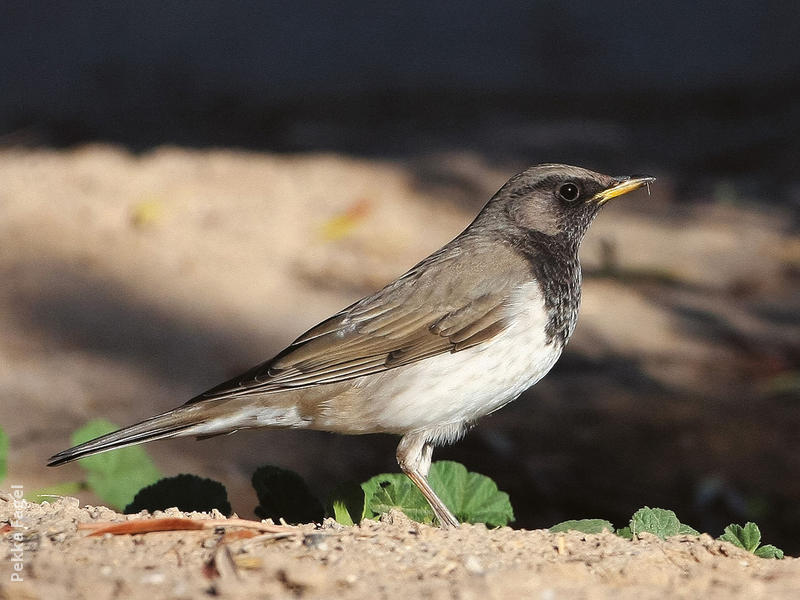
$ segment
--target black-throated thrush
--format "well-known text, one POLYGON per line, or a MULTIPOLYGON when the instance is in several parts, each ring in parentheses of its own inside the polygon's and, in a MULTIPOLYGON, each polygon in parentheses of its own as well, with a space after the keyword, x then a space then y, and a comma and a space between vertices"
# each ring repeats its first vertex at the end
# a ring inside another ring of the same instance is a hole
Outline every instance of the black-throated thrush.
POLYGON ((275 357, 165 413, 56 454, 49 461, 53 466, 96 453, 151 440, 184 436, 208 437, 250 428, 305 428, 351 434, 386 432, 402 436, 397 451, 398 464, 428 500, 442 527, 455 527, 459 523, 426 482, 434 446, 457 441, 474 422, 510 402, 545 375, 557 361, 576 324, 581 291, 581 274, 577 251, 590 224, 605 201, 651 183, 652 176, 613 177, 566 165, 542 164, 515 175, 494 196, 460 235, 379 291, 360 300, 306 332, 275 357))

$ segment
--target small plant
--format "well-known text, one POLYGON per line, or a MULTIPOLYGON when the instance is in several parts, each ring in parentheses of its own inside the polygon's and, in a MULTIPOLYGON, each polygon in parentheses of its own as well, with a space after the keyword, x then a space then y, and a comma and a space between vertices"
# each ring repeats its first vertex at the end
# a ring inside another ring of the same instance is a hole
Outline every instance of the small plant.
POLYGON ((282 518, 287 522, 293 524, 298 523, 317 522, 322 520, 324 512, 321 504, 311 492, 303 479, 295 472, 277 467, 267 465, 259 468, 252 476, 252 484, 256 492, 260 504, 255 509, 256 516, 263 519, 270 518, 277 522, 282 518))
MULTIPOLYGON (((674 512, 666 509, 643 507, 635 512, 631 518, 628 526, 615 530, 613 524, 603 519, 585 519, 564 521, 548 529, 554 533, 558 532, 575 531, 588 534, 595 534, 608 531, 626 539, 632 539, 640 533, 650 533, 662 539, 677 535, 699 535, 698 531, 688 525, 681 523, 674 512)), ((743 527, 735 524, 729 525, 718 539, 729 542, 762 558, 771 558, 780 559, 784 558, 784 552, 773 545, 760 546, 761 534, 757 524, 749 522, 743 527)))
POLYGON ((549 528, 550 533, 555 533, 571 531, 576 531, 588 534, 598 534, 607 531, 615 534, 615 529, 612 523, 606 520, 600 519, 581 519, 577 520, 568 520, 557 524, 549 528))
POLYGON ((759 527, 754 523, 748 522, 743 526, 732 524, 726 527, 723 534, 719 539, 729 542, 761 558, 767 558, 784 559, 784 552, 780 549, 770 544, 764 545, 760 545, 761 541, 761 533, 759 527))
MULTIPOLYGON (((346 484, 334 490, 329 506, 332 514, 337 521, 344 524, 354 524, 365 518, 373 519, 393 509, 400 510, 413 520, 424 523, 433 523, 434 514, 429 505, 418 489, 403 473, 384 473, 374 477, 361 484, 346 484)), ((431 487, 460 521, 470 523, 484 523, 489 526, 503 526, 513 521, 514 517, 508 494, 501 492, 490 478, 467 470, 462 464, 451 461, 438 461, 431 466, 429 480, 431 487)))
MULTIPOLYGON (((374 514, 366 503, 367 492, 363 487, 366 483, 361 484, 351 481, 339 485, 331 492, 326 509, 326 514, 332 516, 338 523, 348 526, 356 524, 367 518, 373 518, 374 514)), ((370 498, 373 492, 369 492, 370 498)))
POLYGON ((131 514, 146 510, 150 512, 175 507, 184 512, 209 512, 213 509, 218 509, 222 514, 229 516, 233 513, 224 485, 213 480, 189 474, 181 474, 176 476, 164 478, 138 491, 133 500, 123 511, 127 514, 131 514))
MULTIPOLYGON (((350 482, 338 486, 331 495, 325 512, 298 474, 277 467, 265 466, 258 469, 252 478, 259 500, 256 514, 262 518, 283 519, 290 523, 320 521, 325 513, 345 525, 352 525, 364 519, 374 519, 393 509, 401 510, 410 518, 419 522, 433 523, 434 515, 426 500, 406 476, 400 473, 386 473, 375 476, 360 484, 350 482)), ((430 485, 462 522, 485 523, 490 526, 504 525, 513 519, 513 512, 507 494, 498 491, 492 480, 480 474, 468 472, 462 464, 448 461, 440 461, 432 465, 429 476, 430 485)))
POLYGON ((562 532, 572 530, 584 533, 599 533, 606 530, 626 539, 630 539, 641 533, 650 533, 662 539, 676 535, 700 535, 697 531, 689 526, 681 523, 673 511, 664 509, 644 507, 635 512, 627 526, 615 530, 613 524, 603 519, 586 519, 565 521, 550 528, 550 532, 562 532))
POLYGON ((674 512, 666 509, 643 507, 634 513, 629 524, 631 535, 634 536, 640 533, 645 532, 655 535, 662 539, 676 535, 699 535, 699 532, 687 525, 681 523, 674 512))
POLYGON ((404 475, 400 473, 387 473, 376 476, 365 482, 365 505, 368 509, 367 518, 375 518, 394 509, 400 510, 411 519, 423 523, 432 523, 434 517, 433 512, 425 499, 413 483, 404 475))

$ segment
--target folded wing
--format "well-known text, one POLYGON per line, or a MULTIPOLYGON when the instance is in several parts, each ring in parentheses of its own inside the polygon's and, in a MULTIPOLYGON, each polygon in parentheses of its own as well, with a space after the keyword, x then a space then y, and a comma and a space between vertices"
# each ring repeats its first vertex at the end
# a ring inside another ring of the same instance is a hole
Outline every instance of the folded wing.
POLYGON ((190 402, 277 391, 338 382, 376 373, 449 352, 456 352, 487 342, 508 326, 508 302, 517 278, 510 275, 498 277, 495 265, 492 281, 475 280, 474 263, 470 278, 457 270, 460 262, 451 260, 459 254, 460 249, 446 246, 382 290, 355 303, 306 332, 274 358, 194 398, 190 402))

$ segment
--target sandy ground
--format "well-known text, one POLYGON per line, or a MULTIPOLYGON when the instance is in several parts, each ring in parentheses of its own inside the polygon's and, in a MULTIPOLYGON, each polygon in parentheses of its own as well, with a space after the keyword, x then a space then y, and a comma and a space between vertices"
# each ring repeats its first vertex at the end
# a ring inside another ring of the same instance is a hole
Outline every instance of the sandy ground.
MULTIPOLYGON (((138 155, 106 145, 65 150, 0 150, 0 365, 1 425, 10 435, 9 476, 1 486, 22 485, 27 492, 82 477, 77 465, 47 470, 46 457, 68 446, 71 431, 99 416, 125 425, 173 406, 277 352, 304 329, 396 276, 464 228, 486 199, 521 165, 496 165, 466 153, 393 161, 326 155, 280 155, 222 150, 164 148, 138 155)), ((462 443, 435 453, 493 477, 511 496, 519 528, 538 529, 569 518, 600 517, 621 525, 643 505, 675 509, 682 521, 718 536, 730 521, 758 520, 766 541, 800 553, 797 375, 800 369, 800 243, 793 215, 735 190, 680 203, 670 173, 661 175, 651 197, 626 198, 608 206, 593 226, 581 252, 586 275, 580 324, 567 352, 551 375, 512 405, 484 420, 462 443)), ((263 561, 229 588, 232 595, 263 583, 278 596, 289 593, 276 574, 281 569, 307 569, 316 582, 296 588, 363 597, 375 585, 388 598, 415 589, 438 595, 488 595, 497 585, 550 597, 565 589, 583 598, 699 585, 689 596, 779 593, 798 579, 795 562, 771 563, 722 551, 711 540, 627 543, 612 537, 566 536, 567 551, 546 533, 472 528, 449 534, 401 523, 337 532, 324 553, 293 538, 248 549, 263 561), (386 560, 365 562, 370 543, 386 560), (465 567, 475 555, 481 574, 465 567)), ((61 585, 85 596, 93 589, 151 589, 179 596, 226 582, 201 580, 202 539, 159 533, 133 539, 85 540, 74 532, 74 521, 95 514, 61 504, 31 515, 33 529, 64 531, 53 539, 44 533, 32 562, 30 588, 3 588, 3 593, 59 596, 61 585), (178 560, 192 575, 166 568, 148 584, 146 574, 178 560), (131 578, 115 569, 131 556, 131 578), (74 553, 75 561, 57 562, 62 551, 74 553), (179 545, 171 554, 158 544, 179 545)), ((336 484, 394 470, 394 439, 387 436, 344 437, 308 432, 255 432, 205 441, 175 440, 147 446, 164 474, 196 473, 225 483, 236 513, 251 518, 255 500, 248 478, 260 464, 271 463, 299 471, 322 498, 336 484)), ((80 501, 98 502, 88 491, 80 501)))
MULTIPOLYGON (((77 499, 66 498, 51 505, 27 507, 20 522, 24 527, 24 541, 19 542, 23 581, 9 582, 9 568, 0 582, 0 597, 7 599, 50 598, 202 598, 476 598, 791 598, 800 587, 800 559, 764 560, 708 536, 677 536, 664 541, 645 533, 631 542, 610 534, 588 535, 572 532, 564 534, 503 528, 491 530, 479 525, 464 525, 458 530, 444 531, 412 522, 400 513, 392 512, 379 523, 367 521, 356 527, 343 527, 330 520, 320 526, 302 526, 286 537, 268 533, 246 539, 237 539, 236 528, 182 532, 164 532, 133 535, 90 537, 76 526, 94 521, 115 521, 127 518, 103 508, 79 508, 77 499)), ((0 499, 0 522, 9 518, 9 503, 0 499)), ((166 516, 185 516, 177 511, 168 511, 166 516)), ((209 517, 193 512, 195 518, 209 517)))

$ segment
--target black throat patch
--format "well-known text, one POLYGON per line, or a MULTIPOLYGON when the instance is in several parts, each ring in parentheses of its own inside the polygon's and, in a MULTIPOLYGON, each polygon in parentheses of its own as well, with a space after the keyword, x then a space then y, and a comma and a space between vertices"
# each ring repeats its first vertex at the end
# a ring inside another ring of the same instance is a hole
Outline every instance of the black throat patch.
POLYGON ((564 233, 551 236, 535 231, 523 230, 513 237, 513 248, 527 261, 532 275, 539 285, 548 315, 548 321, 546 327, 546 340, 548 344, 556 343, 563 349, 569 339, 576 325, 581 293, 581 270, 578 258, 578 250, 580 238, 564 233))

